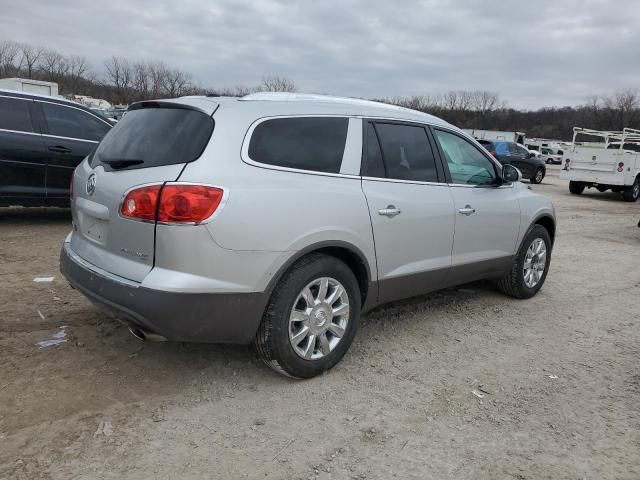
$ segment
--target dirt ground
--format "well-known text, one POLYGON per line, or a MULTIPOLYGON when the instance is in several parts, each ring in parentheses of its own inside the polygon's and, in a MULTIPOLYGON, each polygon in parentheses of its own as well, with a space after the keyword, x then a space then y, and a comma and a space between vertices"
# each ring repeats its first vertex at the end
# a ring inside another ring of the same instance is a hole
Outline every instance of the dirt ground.
POLYGON ((430 478, 601 479, 640 479, 640 228, 640 204, 623 203, 616 194, 591 192, 572 197, 554 169, 536 190, 551 195, 558 211, 559 226, 549 274, 541 293, 531 300, 519 301, 500 295, 489 283, 480 282, 380 308, 363 318, 351 351, 331 373, 309 381, 292 381, 261 365, 251 347, 141 342, 71 289, 58 272, 59 247, 70 229, 69 213, 61 210, 0 209, 0 479, 204 478, 211 479, 426 479, 430 478), (64 330, 66 343, 42 348, 36 344, 64 330), (34 283, 33 278, 55 276, 53 283, 34 283))

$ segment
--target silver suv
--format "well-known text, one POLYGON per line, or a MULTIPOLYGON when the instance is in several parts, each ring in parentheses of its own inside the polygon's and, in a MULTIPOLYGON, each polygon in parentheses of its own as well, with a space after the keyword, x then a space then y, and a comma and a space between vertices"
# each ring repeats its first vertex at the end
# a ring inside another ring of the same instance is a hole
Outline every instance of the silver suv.
POLYGON ((373 102, 311 95, 262 93, 239 98, 193 97, 136 103, 76 170, 72 180, 73 229, 61 251, 61 270, 70 283, 97 304, 111 311, 140 337, 200 342, 254 343, 265 362, 278 371, 297 378, 311 377, 332 368, 346 352, 354 338, 360 314, 384 303, 479 279, 493 279, 502 291, 517 298, 529 298, 539 291, 548 271, 556 221, 552 201, 526 188, 516 167, 498 164, 475 140, 448 123, 427 114, 373 102))

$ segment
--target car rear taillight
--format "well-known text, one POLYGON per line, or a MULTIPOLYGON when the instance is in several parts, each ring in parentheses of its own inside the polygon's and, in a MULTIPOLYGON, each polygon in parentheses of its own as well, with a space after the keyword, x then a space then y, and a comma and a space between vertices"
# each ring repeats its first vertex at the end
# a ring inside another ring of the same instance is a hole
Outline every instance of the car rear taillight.
POLYGON ((133 189, 127 194, 122 204, 120 212, 122 216, 140 220, 155 221, 157 212, 158 200, 162 185, 152 185, 133 189))
POLYGON ((168 184, 162 189, 157 220, 164 223, 199 223, 207 219, 215 212, 221 201, 224 193, 222 189, 214 187, 198 185, 168 184))
POLYGON ((571 159, 567 158, 565 160, 564 170, 569 170, 570 166, 570 160, 571 159))
POLYGON ((624 162, 619 162, 618 165, 617 171, 620 172, 624 171, 623 170, 624 164, 624 162))
POLYGON ((167 184, 163 185, 154 185, 137 188, 127 194, 122 204, 120 212, 122 216, 134 219, 167 223, 200 223, 210 217, 219 206, 224 193, 222 189, 215 187, 200 185, 178 184, 167 184))

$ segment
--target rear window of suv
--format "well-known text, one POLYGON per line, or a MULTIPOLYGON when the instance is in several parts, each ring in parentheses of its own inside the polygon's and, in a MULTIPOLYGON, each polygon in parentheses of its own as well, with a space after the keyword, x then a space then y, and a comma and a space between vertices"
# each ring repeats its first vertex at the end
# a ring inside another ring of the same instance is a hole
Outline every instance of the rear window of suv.
POLYGON ((273 166, 328 173, 339 173, 345 148, 348 126, 348 118, 338 117, 292 117, 266 120, 256 126, 251 137, 248 152, 249 158, 253 161, 273 166))
POLYGON ((213 117, 196 110, 173 107, 158 106, 131 110, 113 127, 96 149, 91 160, 92 168, 101 163, 108 165, 117 165, 119 169, 129 169, 155 167, 190 162, 200 157, 210 139, 214 126, 213 117))

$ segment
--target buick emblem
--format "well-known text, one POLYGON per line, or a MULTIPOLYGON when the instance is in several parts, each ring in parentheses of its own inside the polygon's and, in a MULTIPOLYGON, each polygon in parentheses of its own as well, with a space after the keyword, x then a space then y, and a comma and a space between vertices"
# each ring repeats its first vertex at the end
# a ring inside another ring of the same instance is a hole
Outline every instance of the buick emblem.
POLYGON ((88 178, 86 184, 86 193, 91 196, 94 192, 96 187, 96 177, 95 173, 92 173, 88 178))

